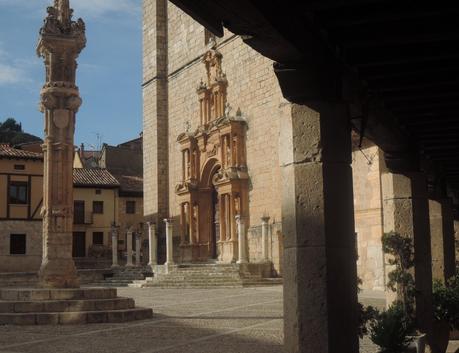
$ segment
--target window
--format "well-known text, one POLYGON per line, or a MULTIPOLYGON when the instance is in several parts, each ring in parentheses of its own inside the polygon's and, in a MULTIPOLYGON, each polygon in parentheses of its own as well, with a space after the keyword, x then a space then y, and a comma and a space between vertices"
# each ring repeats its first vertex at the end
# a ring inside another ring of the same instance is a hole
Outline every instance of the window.
POLYGON ((15 164, 14 167, 15 170, 25 170, 25 165, 23 165, 15 164))
POLYGON ((93 232, 93 245, 103 245, 104 243, 104 236, 103 232, 93 232))
POLYGON ((104 205, 103 201, 93 201, 93 213, 96 214, 103 214, 104 212, 104 205))
POLYGON ((81 200, 74 200, 74 224, 85 224, 85 202, 81 200))
POLYGON ((27 193, 28 195, 28 184, 29 183, 25 182, 12 181, 11 183, 10 181, 9 192, 9 203, 12 204, 27 204, 28 200, 27 193))
POLYGON ((126 201, 126 213, 129 214, 135 214, 136 212, 136 202, 134 201, 126 201))
POLYGON ((102 193, 101 189, 96 189, 95 192, 98 196, 99 195, 102 193))
POLYGON ((24 234, 11 234, 10 237, 10 254, 13 255, 25 255, 26 253, 26 235, 24 234))

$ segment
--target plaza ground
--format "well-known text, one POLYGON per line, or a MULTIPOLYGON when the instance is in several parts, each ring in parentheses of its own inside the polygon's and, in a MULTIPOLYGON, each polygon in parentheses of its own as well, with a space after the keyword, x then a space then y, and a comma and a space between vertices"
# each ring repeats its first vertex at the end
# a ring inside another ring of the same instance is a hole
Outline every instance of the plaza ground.
MULTIPOLYGON (((155 317, 151 320, 121 324, 111 324, 76 326, 40 326, 18 327, 6 326, 0 327, 0 353, 153 353, 158 352, 181 353, 250 353, 254 352, 271 353, 283 353, 283 313, 282 286, 236 289, 160 289, 152 288, 140 289, 128 288, 119 289, 119 295, 133 297, 139 306, 153 307, 155 317)), ((380 306, 384 304, 383 299, 370 293, 362 294, 361 301, 365 303, 380 306)), ((361 344, 361 353, 376 353, 377 349, 366 338, 361 344)))

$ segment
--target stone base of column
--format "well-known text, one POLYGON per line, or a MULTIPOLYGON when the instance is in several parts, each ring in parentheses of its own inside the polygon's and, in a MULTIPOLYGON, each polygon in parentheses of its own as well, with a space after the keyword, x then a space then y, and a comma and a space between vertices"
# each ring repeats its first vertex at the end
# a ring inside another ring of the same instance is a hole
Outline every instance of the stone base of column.
POLYGON ((111 288, 51 289, 0 289, 0 301, 6 304, 0 307, 0 325, 70 325, 100 323, 118 323, 152 318, 153 312, 151 308, 143 308, 135 307, 134 299, 117 297, 117 289, 111 288), (20 313, 13 309, 19 305, 24 309, 20 313))
POLYGON ((217 243, 218 252, 219 254, 218 258, 219 262, 223 263, 224 264, 234 263, 238 257, 238 241, 234 240, 230 240, 228 241, 221 241, 217 243))
POLYGON ((73 259, 54 259, 50 261, 46 260, 43 262, 39 271, 39 287, 44 288, 80 288, 80 282, 76 268, 73 259))

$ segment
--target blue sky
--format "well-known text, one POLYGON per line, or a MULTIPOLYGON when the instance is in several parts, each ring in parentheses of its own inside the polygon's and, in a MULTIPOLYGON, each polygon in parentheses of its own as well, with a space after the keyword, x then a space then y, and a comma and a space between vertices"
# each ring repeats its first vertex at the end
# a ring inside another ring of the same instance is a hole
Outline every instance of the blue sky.
MULTIPOLYGON (((137 137, 142 129, 142 97, 141 93, 142 65, 142 39, 141 0, 70 0, 71 7, 75 9, 74 18, 82 17, 85 21, 87 29, 87 46, 80 56, 77 81, 84 102, 77 116, 75 144, 84 143, 88 146, 98 144, 97 134, 101 136, 101 140, 110 144, 117 144, 137 137)), ((21 122, 25 131, 43 137, 43 116, 38 110, 39 92, 44 80, 44 67, 41 59, 36 56, 35 51, 39 30, 46 13, 46 7, 52 5, 53 0, 0 0, 0 122, 10 116, 21 122)))

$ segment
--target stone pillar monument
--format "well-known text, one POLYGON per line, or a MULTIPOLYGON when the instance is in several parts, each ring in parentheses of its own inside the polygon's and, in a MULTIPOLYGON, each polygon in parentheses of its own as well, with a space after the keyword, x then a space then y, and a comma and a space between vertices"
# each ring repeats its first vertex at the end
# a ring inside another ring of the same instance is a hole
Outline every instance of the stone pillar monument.
POLYGON ((236 221, 238 228, 238 258, 237 263, 240 264, 244 264, 248 263, 246 248, 246 236, 245 232, 246 232, 244 219, 241 215, 237 215, 236 217, 236 221))
POLYGON ((262 255, 264 263, 269 261, 268 248, 268 243, 269 223, 270 217, 266 216, 265 216, 261 218, 262 224, 262 255))
POLYGON ((157 243, 156 230, 156 226, 155 224, 151 222, 147 222, 149 234, 149 261, 148 265, 151 266, 156 266, 157 264, 157 243))
POLYGON ((126 267, 131 267, 133 266, 132 259, 133 252, 132 245, 132 238, 133 232, 132 228, 129 228, 127 232, 126 247, 127 256, 126 263, 126 267))
POLYGON ((171 219, 165 219, 164 221, 166 225, 166 256, 167 254, 166 261, 165 265, 174 265, 173 252, 173 220, 171 219))
POLYGON ((136 232, 135 234, 136 246, 135 264, 138 268, 141 264, 141 234, 140 232, 136 232))
POLYGON ((112 242, 112 268, 116 268, 119 267, 118 260, 118 230, 116 226, 113 226, 111 230, 112 242))
POLYGON ((76 59, 86 44, 85 25, 81 18, 76 21, 72 21, 72 11, 69 6, 69 0, 54 0, 54 6, 47 8, 48 14, 40 31, 40 35, 37 51, 38 55, 44 59, 46 70, 46 82, 42 88, 40 109, 44 114, 45 121, 44 128, 45 137, 43 146, 44 158, 44 185, 42 214, 43 220, 43 259, 39 274, 39 282, 42 287, 51 288, 79 288, 79 280, 72 256, 73 200, 73 165, 74 143, 75 115, 82 102, 75 81, 77 64, 76 59))

